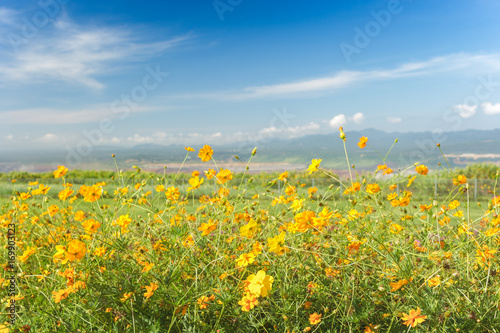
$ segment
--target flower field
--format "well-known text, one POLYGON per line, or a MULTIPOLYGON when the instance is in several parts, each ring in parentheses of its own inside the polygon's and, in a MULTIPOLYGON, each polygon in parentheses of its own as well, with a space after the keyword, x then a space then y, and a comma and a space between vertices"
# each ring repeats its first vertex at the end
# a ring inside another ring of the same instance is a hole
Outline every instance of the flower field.
MULTIPOLYGON (((500 332, 500 279, 498 249, 500 242, 500 197, 494 191, 479 215, 471 218, 467 177, 448 170, 453 187, 445 197, 417 200, 412 197, 413 182, 429 175, 428 167, 420 163, 410 167, 416 176, 405 176, 394 171, 383 160, 370 177, 359 176, 352 167, 350 178, 341 181, 322 168, 320 158, 311 161, 308 172, 328 174, 334 186, 320 188, 302 188, 300 183, 292 182, 285 171, 274 180, 283 183, 279 191, 252 187, 252 178, 236 178, 230 170, 218 168, 212 148, 206 145, 197 152, 186 146, 186 154, 196 154, 208 167, 191 174, 186 195, 159 175, 151 175, 154 189, 132 176, 126 178, 118 171, 110 181, 76 187, 65 180, 67 169, 61 165, 54 173, 63 189, 56 191, 38 182, 17 187, 0 212, 4 264, 0 280, 2 312, 0 332, 409 332, 500 332), (200 194, 208 185, 210 194, 200 194)), ((368 138, 362 137, 358 143, 360 150, 366 147, 368 138)))

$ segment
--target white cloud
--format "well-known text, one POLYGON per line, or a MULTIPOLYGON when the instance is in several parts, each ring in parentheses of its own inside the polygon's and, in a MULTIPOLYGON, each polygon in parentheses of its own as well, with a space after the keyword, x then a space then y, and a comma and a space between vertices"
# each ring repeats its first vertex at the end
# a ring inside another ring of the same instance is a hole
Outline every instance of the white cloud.
MULTIPOLYGON (((102 89, 105 85, 95 78, 109 72, 115 70, 125 62, 129 63, 143 60, 159 54, 164 51, 178 46, 193 37, 186 35, 154 42, 144 42, 145 37, 122 28, 78 26, 70 21, 61 19, 53 25, 40 29, 36 37, 28 40, 24 43, 16 46, 17 52, 10 51, 5 53, 0 66, 0 80, 5 82, 42 83, 55 81, 62 81, 85 86, 96 89, 102 89)), ((0 23, 5 15, 0 10, 0 23)))
POLYGON ((493 115, 500 114, 500 103, 494 104, 487 102, 482 104, 483 110, 484 108, 484 113, 488 115, 493 115))
POLYGON ((48 133, 43 136, 44 137, 39 138, 40 141, 47 142, 54 142, 59 140, 59 137, 57 135, 50 133, 48 133))
POLYGON ((347 119, 345 115, 344 114, 340 114, 335 116, 329 121, 329 126, 332 128, 338 129, 338 127, 342 126, 346 123, 347 119))
POLYGON ((458 115, 463 118, 469 118, 475 115, 477 107, 476 105, 459 104, 454 106, 453 105, 453 109, 457 111, 458 115))
POLYGON ((363 71, 341 71, 331 76, 311 79, 301 80, 295 82, 247 87, 239 91, 230 91, 200 94, 188 94, 174 96, 182 98, 207 98, 212 99, 235 100, 270 97, 279 97, 287 95, 299 96, 299 94, 322 93, 335 91, 357 83, 395 79, 410 77, 430 75, 443 72, 476 73, 480 71, 492 72, 500 70, 500 54, 486 54, 474 55, 463 53, 437 57, 424 61, 403 64, 394 68, 377 70, 363 71))
POLYGON ((352 118, 353 121, 357 124, 359 124, 364 121, 365 117, 365 115, 363 113, 359 112, 355 114, 352 118))
POLYGON ((151 143, 153 140, 153 138, 149 136, 142 136, 138 134, 134 134, 134 136, 130 137, 127 138, 127 141, 134 143, 142 144, 143 143, 151 143))
POLYGON ((398 123, 402 122, 402 118, 398 117, 390 117, 390 116, 386 118, 387 122, 392 123, 398 123))

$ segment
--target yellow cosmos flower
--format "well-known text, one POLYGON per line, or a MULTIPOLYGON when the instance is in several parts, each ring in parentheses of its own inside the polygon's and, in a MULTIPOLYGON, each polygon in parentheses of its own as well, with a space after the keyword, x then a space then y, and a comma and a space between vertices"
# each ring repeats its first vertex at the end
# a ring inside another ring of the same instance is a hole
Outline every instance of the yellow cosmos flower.
POLYGON ((245 237, 252 238, 254 235, 258 230, 258 225, 256 221, 252 219, 250 219, 249 223, 240 227, 240 233, 242 237, 245 237))
POLYGON ((197 177, 190 178, 189 181, 190 187, 188 187, 188 191, 195 190, 193 189, 198 189, 204 181, 204 179, 199 177, 200 176, 195 176, 197 177))
POLYGON ((212 157, 213 153, 213 149, 208 145, 204 145, 204 147, 200 149, 199 153, 198 155, 202 162, 206 162, 210 160, 212 157))
POLYGON ((22 256, 19 257, 19 259, 21 262, 25 262, 31 255, 35 253, 37 249, 36 247, 32 247, 28 246, 26 250, 23 252, 22 256))
POLYGON ((254 262, 255 260, 255 254, 253 253, 243 253, 245 254, 241 254, 239 258, 236 261, 237 267, 245 267, 254 262))
POLYGON ((320 164, 322 160, 323 159, 313 159, 311 162, 311 163, 308 168, 309 174, 310 174, 315 171, 318 170, 320 164))
POLYGON ((254 295, 255 297, 262 296, 264 297, 268 295, 268 291, 271 290, 274 279, 272 276, 266 275, 265 271, 261 270, 254 274, 248 276, 246 281, 249 282, 247 288, 250 294, 254 295))

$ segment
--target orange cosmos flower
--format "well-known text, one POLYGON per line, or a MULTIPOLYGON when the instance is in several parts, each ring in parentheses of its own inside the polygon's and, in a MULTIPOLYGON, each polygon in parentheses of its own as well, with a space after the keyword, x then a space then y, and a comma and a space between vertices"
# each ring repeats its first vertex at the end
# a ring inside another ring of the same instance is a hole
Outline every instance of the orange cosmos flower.
POLYGON ((400 288, 409 283, 410 282, 406 279, 402 279, 404 280, 400 280, 397 282, 391 282, 389 283, 391 287, 391 292, 393 292, 400 289, 400 288))
POLYGON ((370 194, 374 194, 380 191, 380 188, 378 184, 368 184, 366 188, 366 192, 370 194))
POLYGON ((237 303, 242 306, 241 310, 247 312, 254 308, 258 303, 258 299, 254 296, 248 293, 237 303))
POLYGON ((58 213, 59 209, 60 208, 56 205, 52 205, 48 208, 48 212, 51 217, 58 213))
POLYGON ((129 293, 124 293, 122 298, 119 299, 123 302, 124 302, 128 300, 134 293, 132 292, 127 292, 129 293))
POLYGON ((168 188, 167 189, 165 193, 165 194, 167 198, 168 199, 174 202, 175 202, 179 199, 180 195, 180 193, 179 189, 173 186, 172 186, 168 188))
POLYGON ((91 235, 97 232, 97 229, 99 229, 101 225, 99 222, 93 219, 89 219, 82 223, 82 225, 84 228, 87 234, 91 235))
POLYGON ((208 296, 202 296, 196 300, 199 305, 200 309, 206 309, 208 306, 209 305, 208 302, 213 301, 215 298, 215 296, 214 295, 208 296))
POLYGON ((23 262, 25 262, 31 255, 35 253, 37 249, 36 247, 32 247, 28 246, 26 250, 23 253, 21 257, 19 257, 19 260, 23 262))
POLYGON ((60 165, 62 166, 58 166, 58 169, 53 172, 55 178, 59 178, 64 176, 67 173, 68 169, 64 166, 60 165))
POLYGON ((191 147, 185 147, 184 149, 189 152, 194 152, 195 150, 191 147))
POLYGON ((427 318, 427 316, 422 316, 421 314, 421 310, 418 306, 416 310, 410 310, 409 314, 403 314, 402 321, 403 319, 405 325, 413 327, 415 327, 420 323, 424 322, 427 318))
POLYGON ((320 314, 314 313, 309 316, 309 318, 310 324, 313 325, 319 324, 321 321, 321 319, 322 315, 320 314))
POLYGON ((317 191, 318 190, 317 187, 312 187, 308 189, 308 194, 309 198, 313 198, 312 197, 317 191))
POLYGON ((361 150, 362 149, 366 147, 366 144, 368 140, 369 139, 363 136, 359 139, 358 146, 359 146, 361 150))
POLYGON ((106 252, 106 248, 104 247, 97 247, 94 251, 94 255, 100 257, 102 257, 106 252))
POLYGON ((210 180, 211 179, 216 175, 216 171, 215 170, 210 168, 208 171, 205 171, 205 174, 207 178, 208 179, 210 180))
POLYGON ((383 170, 387 169, 387 165, 385 164, 383 165, 378 165, 377 170, 383 170))
POLYGON ((92 186, 87 188, 86 192, 84 196, 84 201, 89 202, 94 202, 98 200, 101 196, 101 194, 102 190, 98 187, 95 185, 92 186))
POLYGON ((55 302, 55 303, 59 303, 62 300, 68 297, 70 293, 74 291, 72 286, 69 287, 58 291, 59 292, 54 291, 52 292, 55 302))
POLYGON ((412 176, 414 177, 409 178, 408 182, 407 187, 411 186, 411 185, 416 178, 416 176, 412 176))
POLYGON ((83 258, 84 255, 85 257, 86 252, 86 248, 85 243, 82 242, 76 239, 73 239, 68 245, 68 247, 65 253, 65 259, 71 261, 79 260, 83 258))
POLYGON ((123 234, 127 233, 127 230, 128 226, 132 221, 128 214, 126 215, 121 215, 118 219, 113 221, 112 224, 113 225, 117 225, 121 227, 121 233, 123 234))
POLYGON ((60 200, 63 201, 67 200, 67 198, 71 196, 74 192, 73 190, 69 189, 65 189, 61 191, 60 191, 58 195, 60 200))
POLYGON ((288 172, 286 171, 282 173, 278 176, 278 177, 279 180, 284 181, 287 177, 288 179, 288 172))
POLYGON ((204 236, 208 235, 213 231, 215 230, 217 226, 217 222, 212 220, 209 220, 209 223, 202 223, 201 226, 197 229, 200 231, 202 231, 202 236, 204 236))
POLYGON ((418 165, 415 169, 419 174, 423 175, 427 175, 428 171, 428 168, 424 165, 418 165))
POLYGON ((221 184, 225 184, 225 183, 233 178, 233 174, 230 170, 226 169, 221 169, 219 173, 217 173, 216 177, 221 184))
POLYGON ((453 178, 453 184, 456 185, 465 184, 467 182, 467 178, 463 175, 459 175, 457 178, 453 178))
POLYGON ((441 280, 439 275, 438 275, 433 278, 432 278, 427 281, 427 285, 430 287, 434 287, 439 285, 441 284, 441 280))
POLYGON ((210 160, 211 159, 213 154, 213 149, 208 145, 206 145, 202 148, 201 148, 198 155, 202 161, 202 162, 206 162, 210 160))
POLYGON ((392 169, 388 167, 388 168, 385 169, 383 173, 383 175, 389 174, 393 173, 393 170, 392 169))
POLYGON ((153 294, 156 289, 157 291, 158 285, 152 282, 151 281, 150 286, 144 286, 146 289, 146 293, 144 293, 144 295, 147 299, 151 297, 153 294))

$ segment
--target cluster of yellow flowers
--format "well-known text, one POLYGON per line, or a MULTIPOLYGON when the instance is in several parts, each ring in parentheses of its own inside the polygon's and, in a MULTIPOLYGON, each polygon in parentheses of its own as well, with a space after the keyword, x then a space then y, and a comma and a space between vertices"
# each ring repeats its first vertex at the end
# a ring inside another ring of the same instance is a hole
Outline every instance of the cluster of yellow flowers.
MULTIPOLYGON (((359 304, 366 303, 378 307, 373 324, 363 319, 364 332, 377 332, 387 315, 408 327, 425 326, 436 320, 430 309, 417 302, 418 298, 407 298, 410 292, 434 296, 454 288, 460 279, 448 267, 469 256, 473 272, 490 274, 498 269, 498 245, 500 241, 500 197, 493 197, 485 214, 475 226, 466 219, 458 194, 445 202, 417 203, 410 189, 415 179, 429 174, 427 166, 418 163, 410 176, 392 175, 376 181, 377 172, 389 175, 394 171, 384 163, 378 166, 373 178, 367 180, 360 176, 351 179, 335 194, 346 200, 336 202, 323 195, 326 185, 301 189, 303 184, 291 182, 289 172, 280 173, 272 182, 284 184, 277 193, 269 189, 257 190, 247 199, 242 191, 236 194, 232 171, 216 167, 190 173, 187 193, 163 179, 146 190, 146 180, 127 185, 121 182, 115 188, 103 182, 78 188, 66 182, 67 167, 59 166, 54 172, 54 178, 62 178, 62 188, 57 195, 49 196, 50 187, 35 182, 13 196, 9 208, 2 211, 0 226, 5 227, 16 220, 20 233, 18 265, 23 268, 21 293, 35 299, 39 288, 48 288, 49 301, 60 306, 73 302, 87 311, 97 306, 125 330, 133 322, 134 306, 169 311, 173 320, 196 318, 198 325, 212 315, 220 319, 227 306, 246 317, 267 313, 266 307, 287 305, 296 313, 303 331, 320 330, 333 316, 327 300, 333 298, 347 318, 357 311, 344 301, 353 296, 359 304), (359 285, 370 286, 366 291, 356 289, 359 285), (207 182, 214 191, 207 195, 207 182), (36 276, 39 284, 29 280, 36 276), (108 283, 106 290, 98 288, 108 283)), ((199 150, 198 156, 204 163, 213 160, 213 149, 206 145, 199 150)), ((313 159, 307 171, 328 174, 321 166, 322 159, 313 159)), ((468 183, 464 175, 455 175, 453 181, 456 187, 468 183)), ((361 150, 367 146, 368 138, 361 137, 358 144, 361 150)), ((340 137, 345 141, 345 133, 340 128, 340 137)), ((186 147, 187 155, 196 150, 186 147)), ((498 282, 488 280, 498 289, 498 282)), ((292 319, 283 315, 284 323, 292 319)), ((0 284, 6 285, 7 280, 2 278, 0 284)))

